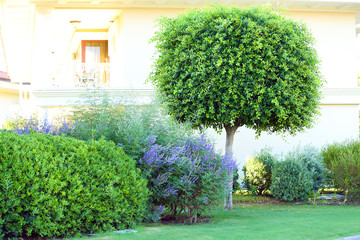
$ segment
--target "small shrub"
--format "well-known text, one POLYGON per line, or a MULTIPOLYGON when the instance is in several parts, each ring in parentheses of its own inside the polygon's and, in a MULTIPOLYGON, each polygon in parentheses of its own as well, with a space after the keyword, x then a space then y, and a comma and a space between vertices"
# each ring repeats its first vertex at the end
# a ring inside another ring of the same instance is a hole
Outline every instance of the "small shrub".
POLYGON ((160 146, 154 143, 155 139, 150 142, 150 148, 139 162, 139 166, 148 179, 148 184, 149 190, 153 193, 150 197, 150 204, 156 206, 163 205, 167 210, 168 214, 178 218, 184 213, 191 223, 196 222, 196 217, 206 211, 209 206, 223 201, 229 172, 234 171, 236 167, 235 162, 230 156, 226 156, 222 157, 215 152, 213 144, 202 136, 199 138, 187 138, 177 145, 160 146))
POLYGON ((349 140, 340 143, 336 143, 325 146, 322 150, 322 155, 324 158, 323 160, 326 166, 331 172, 335 185, 341 189, 345 190, 346 194, 346 198, 349 200, 360 200, 360 173, 359 175, 360 167, 360 140, 349 140))
POLYGON ((310 173, 314 182, 313 191, 316 192, 322 187, 325 179, 325 172, 326 170, 323 163, 323 158, 320 151, 314 147, 310 146, 306 146, 303 148, 298 148, 294 151, 290 153, 290 157, 294 160, 297 160, 301 162, 307 169, 310 173))
POLYGON ((144 213, 148 192, 146 185, 146 180, 140 177, 139 170, 135 168, 135 162, 124 154, 123 150, 112 143, 104 140, 85 142, 70 138, 35 133, 27 135, 21 135, 11 132, 0 132, 0 214, 2 221, 1 228, 6 237, 33 236, 49 237, 69 235, 76 233, 90 233, 130 227, 141 220, 144 213))
POLYGON ((175 144, 194 133, 187 125, 174 122, 170 117, 164 114, 162 109, 159 105, 151 104, 152 105, 140 106, 126 106, 123 110, 121 117, 117 122, 116 135, 113 141, 117 143, 120 143, 126 154, 127 154, 134 159, 140 160, 149 149, 149 139, 153 139, 155 143, 162 146, 166 146, 170 144, 175 144))
POLYGON ((121 146, 127 155, 136 160, 141 159, 149 147, 148 141, 149 137, 156 136, 156 143, 160 145, 174 144, 193 133, 185 124, 178 124, 171 120, 168 116, 163 114, 163 110, 159 105, 153 104, 142 106, 137 106, 133 100, 121 98, 116 100, 111 99, 100 91, 94 91, 85 95, 80 107, 74 109, 70 118, 74 121, 72 131, 68 132, 68 136, 83 140, 99 139, 103 138, 121 146))
POLYGON ((263 195, 266 191, 270 189, 272 176, 272 170, 274 165, 276 161, 276 156, 272 155, 269 149, 263 149, 253 157, 250 157, 246 162, 243 168, 244 178, 244 185, 246 189, 256 194, 263 195))
POLYGON ((292 159, 291 155, 287 155, 286 159, 284 161, 276 163, 273 170, 272 183, 270 189, 272 195, 276 198, 280 200, 288 202, 297 201, 303 201, 308 199, 310 193, 313 189, 314 184, 313 179, 311 174, 306 167, 299 161, 292 159))
POLYGON ((74 102, 78 106, 72 109, 72 111, 69 117, 73 123, 72 131, 68 132, 68 136, 83 140, 97 140, 103 138, 106 140, 116 142, 114 141, 115 137, 117 128, 117 123, 122 117, 122 113, 123 107, 111 100, 108 95, 100 90, 96 89, 85 93, 81 102, 74 102))

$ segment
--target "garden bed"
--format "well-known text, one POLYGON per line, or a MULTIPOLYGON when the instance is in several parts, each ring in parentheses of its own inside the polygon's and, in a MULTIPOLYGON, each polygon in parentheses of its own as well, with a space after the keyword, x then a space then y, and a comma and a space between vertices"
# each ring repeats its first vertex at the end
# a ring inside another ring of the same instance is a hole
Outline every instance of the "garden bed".
POLYGON ((343 195, 336 194, 328 192, 330 193, 318 195, 314 198, 310 198, 309 201, 299 201, 290 203, 281 201, 271 196, 261 196, 243 195, 233 194, 233 201, 234 205, 262 205, 347 205, 360 206, 360 201, 346 201, 343 195))

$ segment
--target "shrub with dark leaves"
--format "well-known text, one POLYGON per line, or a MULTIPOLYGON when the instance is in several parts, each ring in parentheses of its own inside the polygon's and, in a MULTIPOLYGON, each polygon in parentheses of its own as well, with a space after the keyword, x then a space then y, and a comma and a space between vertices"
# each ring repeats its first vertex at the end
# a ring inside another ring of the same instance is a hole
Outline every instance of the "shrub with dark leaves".
POLYGON ((209 206, 223 201, 226 187, 228 174, 236 169, 236 163, 231 156, 222 156, 214 151, 214 145, 203 136, 196 138, 187 138, 182 141, 178 145, 162 146, 155 144, 155 137, 148 137, 150 147, 143 157, 139 162, 139 166, 148 180, 148 187, 152 194, 150 198, 150 203, 154 206, 163 206, 167 209, 167 214, 177 218, 185 214, 190 223, 196 222, 197 216, 203 213, 209 206))

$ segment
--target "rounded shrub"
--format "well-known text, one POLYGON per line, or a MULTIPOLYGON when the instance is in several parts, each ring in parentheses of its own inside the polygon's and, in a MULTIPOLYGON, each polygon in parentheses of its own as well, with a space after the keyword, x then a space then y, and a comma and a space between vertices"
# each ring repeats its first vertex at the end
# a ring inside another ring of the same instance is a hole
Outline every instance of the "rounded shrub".
POLYGON ((270 189, 272 178, 272 170, 274 165, 276 161, 276 157, 270 153, 270 149, 263 149, 253 157, 248 158, 243 168, 244 178, 244 185, 246 189, 252 192, 259 194, 264 194, 265 191, 270 189))
POLYGON ((326 146, 322 149, 323 162, 324 162, 328 170, 330 170, 331 176, 336 186, 344 190, 346 194, 346 198, 351 201, 360 201, 360 176, 359 172, 360 168, 360 140, 347 140, 347 141, 330 144, 326 146))
POLYGON ((168 215, 177 219, 185 217, 191 223, 196 222, 197 216, 202 214, 212 205, 222 202, 226 193, 227 185, 228 181, 227 176, 236 169, 236 164, 232 157, 228 155, 222 156, 216 153, 213 143, 202 136, 200 137, 189 137, 180 142, 176 145, 163 146, 155 144, 155 137, 143 158, 139 162, 139 166, 147 177, 149 181, 148 184, 149 190, 153 193, 150 197, 150 203, 162 211, 165 209, 168 215), (157 207, 162 205, 162 208, 157 207))
POLYGON ((305 146, 305 147, 301 149, 299 148, 292 152, 290 155, 292 159, 300 161, 307 169, 310 173, 312 177, 314 185, 313 186, 313 190, 316 192, 321 188, 324 182, 325 178, 325 172, 326 170, 323 163, 323 158, 319 150, 316 148, 312 146, 305 146))
POLYGON ((147 181, 140 177, 140 172, 135 166, 135 162, 126 155, 121 148, 110 142, 103 140, 86 142, 70 138, 35 133, 27 135, 20 135, 13 132, 0 132, 0 214, 2 219, 1 228, 6 237, 29 236, 36 236, 49 237, 71 235, 77 233, 89 233, 129 227, 142 220, 148 195, 147 181))
POLYGON ((284 161, 276 163, 274 169, 273 168, 272 183, 270 189, 273 196, 278 199, 287 202, 308 200, 309 194, 313 189, 314 184, 311 173, 307 169, 300 161, 292 160, 289 154, 284 161))

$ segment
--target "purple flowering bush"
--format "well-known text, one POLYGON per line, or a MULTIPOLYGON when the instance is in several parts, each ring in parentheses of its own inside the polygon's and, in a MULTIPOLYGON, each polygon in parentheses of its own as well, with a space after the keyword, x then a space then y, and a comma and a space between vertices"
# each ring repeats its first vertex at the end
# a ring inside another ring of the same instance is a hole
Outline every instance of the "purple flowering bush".
POLYGON ((181 218, 186 217, 190 223, 195 223, 198 216, 205 212, 209 206, 220 203, 224 198, 227 181, 227 177, 231 171, 236 170, 236 163, 230 155, 223 156, 215 152, 213 143, 207 139, 203 135, 200 137, 189 137, 175 145, 162 146, 155 143, 156 137, 150 137, 148 150, 138 164, 143 173, 148 180, 148 187, 152 194, 149 200, 149 205, 165 207, 165 213, 175 218, 181 218))
POLYGON ((213 143, 204 137, 194 133, 187 124, 179 124, 175 122, 168 116, 163 114, 162 108, 156 104, 143 106, 128 105, 122 106, 113 102, 108 97, 101 98, 94 95, 94 97, 85 98, 87 104, 74 109, 71 116, 67 116, 72 122, 63 121, 54 127, 54 123, 46 120, 42 121, 33 118, 13 129, 17 133, 25 134, 35 132, 57 135, 63 135, 83 140, 97 140, 102 139, 113 142, 129 156, 137 162, 137 167, 141 169, 143 175, 148 181, 148 189, 152 193, 147 202, 147 213, 144 221, 151 222, 158 222, 162 216, 169 215, 176 218, 186 217, 191 223, 196 222, 197 216, 204 213, 210 206, 223 201, 227 182, 228 172, 236 170, 235 162, 231 156, 223 156, 215 151, 213 143))
POLYGON ((58 118, 51 121, 46 117, 43 119, 40 118, 35 114, 27 118, 18 116, 18 117, 7 121, 5 125, 5 129, 12 131, 18 134, 25 135, 33 132, 38 133, 48 134, 61 136, 63 134, 67 135, 73 130, 74 126, 73 122, 69 122, 64 118, 58 118))

